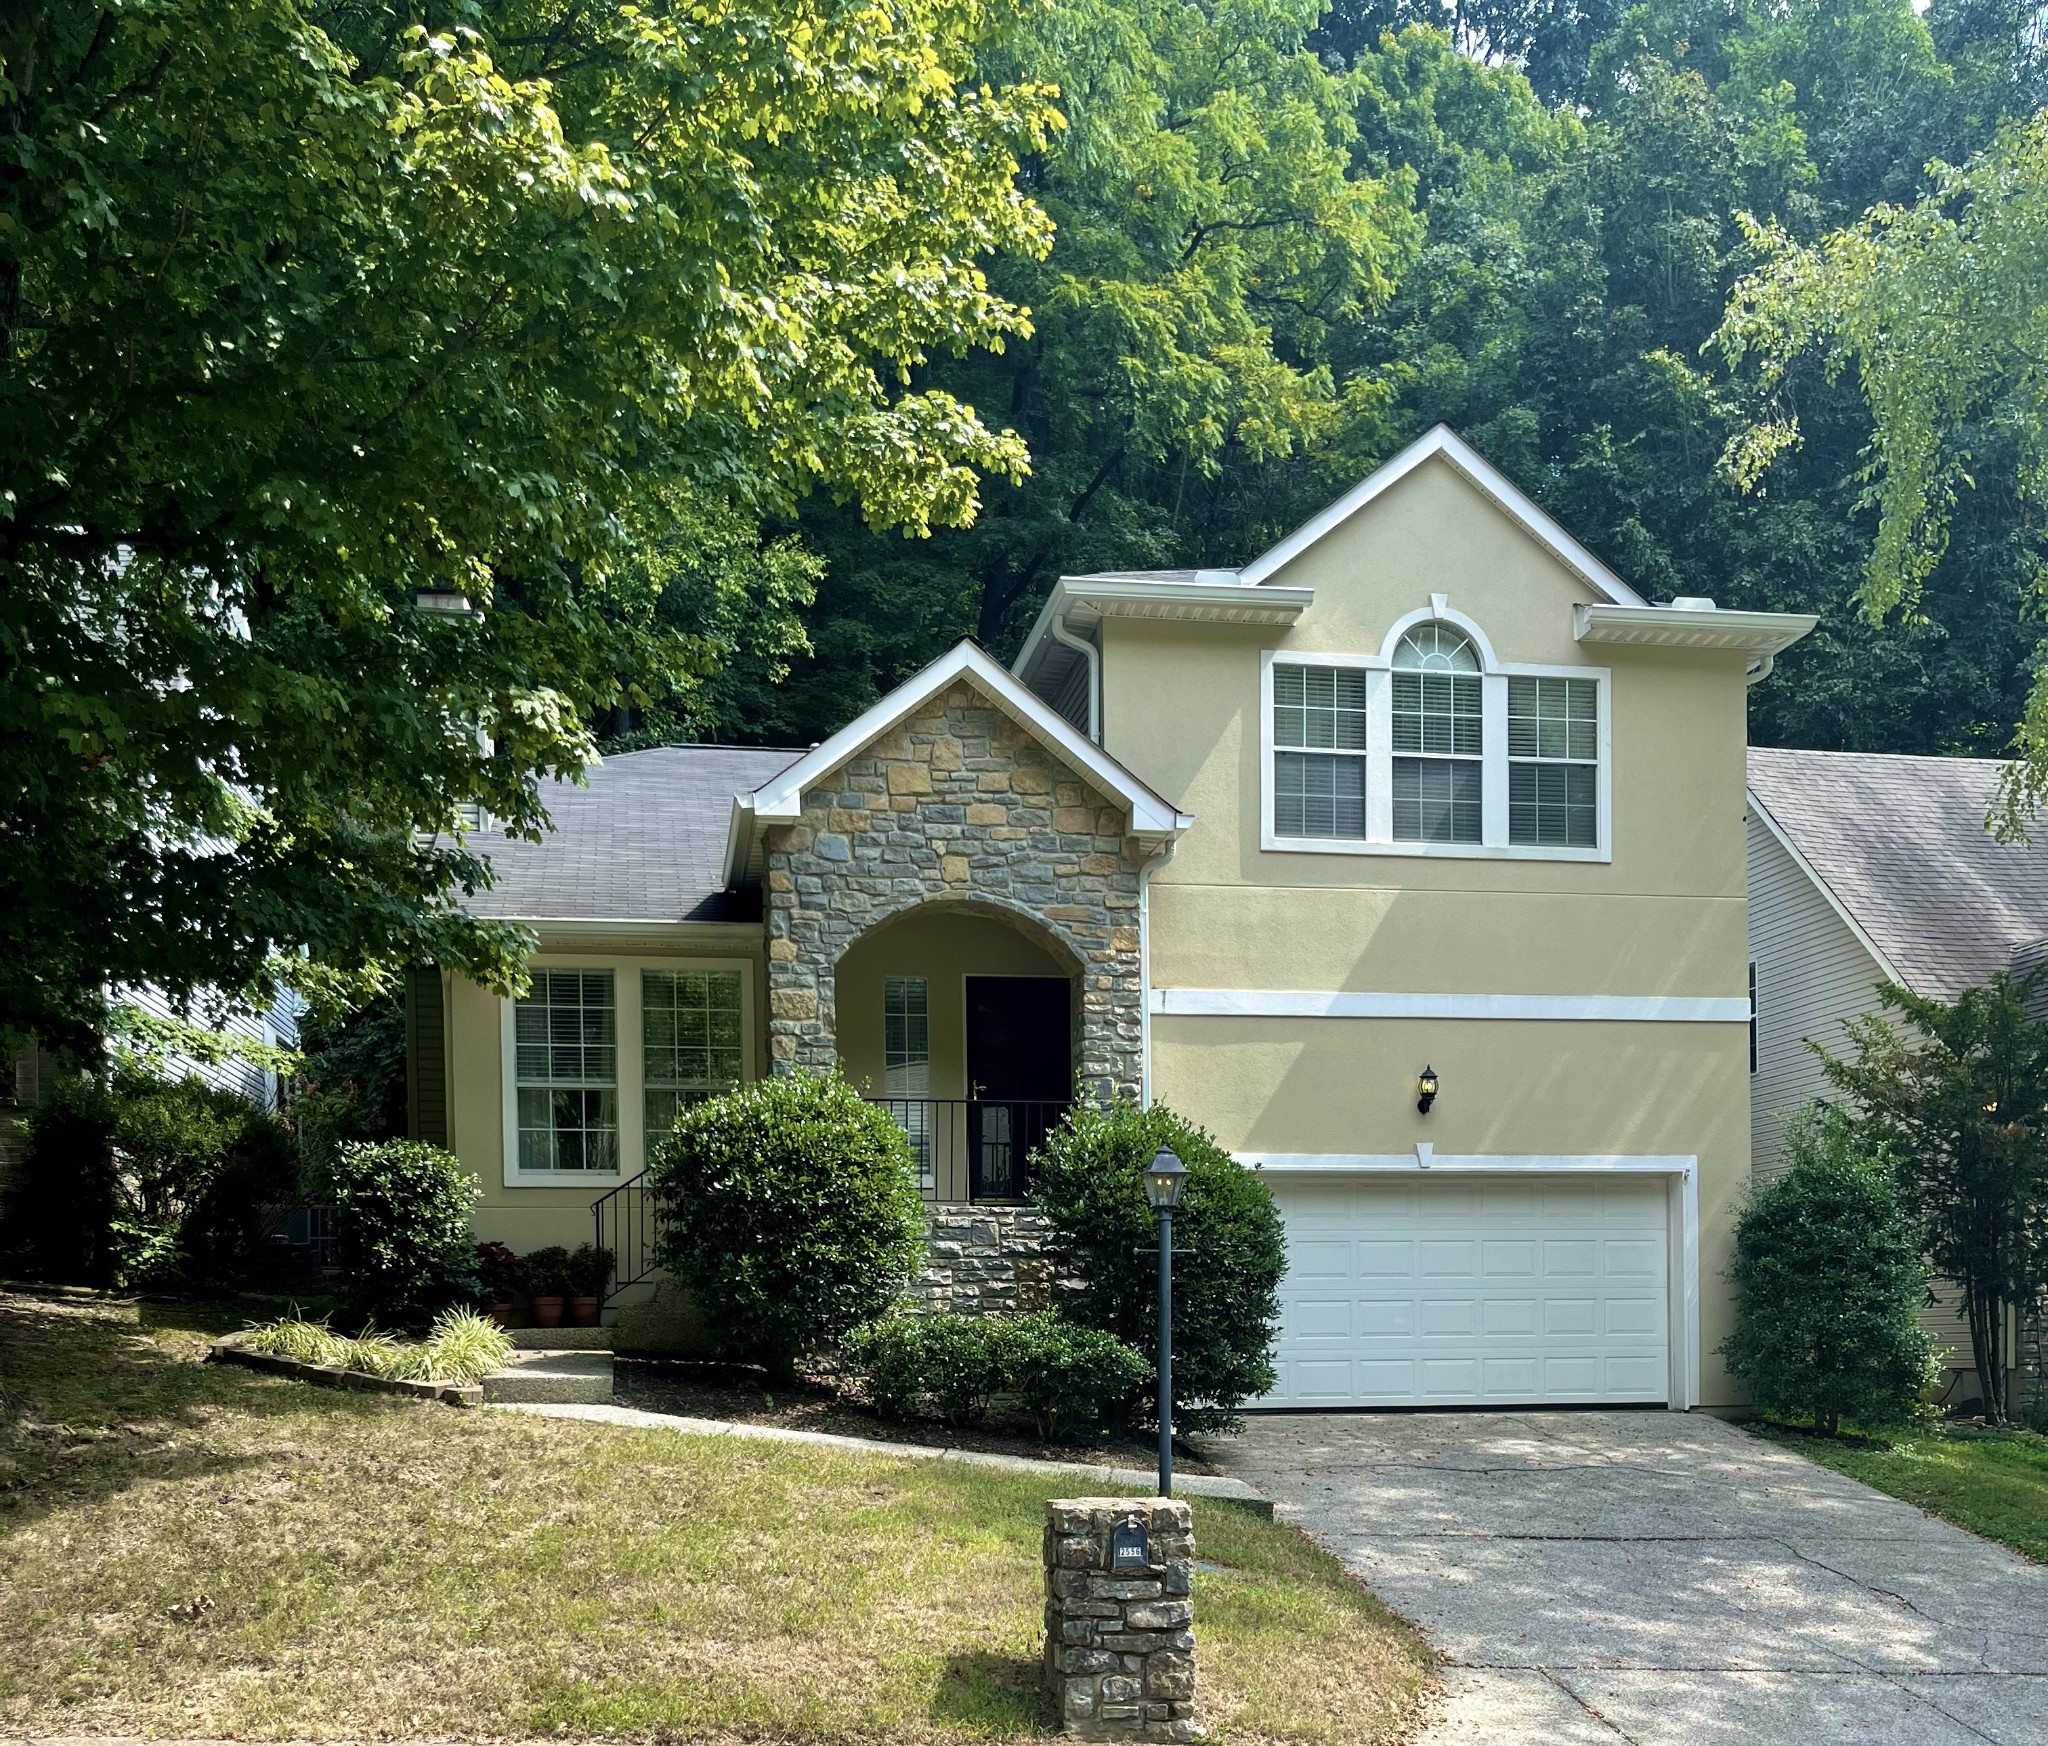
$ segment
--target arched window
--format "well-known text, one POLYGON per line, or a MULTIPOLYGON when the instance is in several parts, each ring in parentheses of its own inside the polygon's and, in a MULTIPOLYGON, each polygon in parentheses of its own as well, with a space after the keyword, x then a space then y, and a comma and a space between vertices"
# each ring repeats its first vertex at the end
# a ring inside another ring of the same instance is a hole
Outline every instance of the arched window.
POLYGON ((1480 843, 1483 830, 1484 751, 1481 662, 1469 639, 1450 625, 1429 621, 1408 632, 1395 649, 1392 662, 1392 835, 1396 841, 1480 843))

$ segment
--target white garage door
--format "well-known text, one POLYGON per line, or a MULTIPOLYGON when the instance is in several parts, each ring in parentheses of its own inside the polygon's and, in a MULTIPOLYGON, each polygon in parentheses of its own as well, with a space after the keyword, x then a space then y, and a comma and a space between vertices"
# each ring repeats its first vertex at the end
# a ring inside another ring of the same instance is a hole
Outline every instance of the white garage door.
POLYGON ((1656 1177, 1375 1176, 1269 1178, 1286 1223, 1289 1269, 1281 1288, 1284 1321, 1274 1359, 1279 1381, 1264 1406, 1491 1405, 1665 1401, 1669 1389, 1666 1186, 1656 1177))

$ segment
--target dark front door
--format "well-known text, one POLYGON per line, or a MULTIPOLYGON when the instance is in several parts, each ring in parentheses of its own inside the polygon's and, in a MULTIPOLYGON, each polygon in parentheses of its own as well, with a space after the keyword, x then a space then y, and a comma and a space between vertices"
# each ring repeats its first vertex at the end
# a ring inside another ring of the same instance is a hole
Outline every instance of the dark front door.
POLYGON ((1073 1071, 1071 1039, 1071 983, 1063 978, 979 976, 966 978, 967 1073, 969 1084, 970 1193, 974 1199, 1021 1199, 1026 1191, 1026 1162, 1048 1130, 1058 1122, 1070 1102, 1073 1071))

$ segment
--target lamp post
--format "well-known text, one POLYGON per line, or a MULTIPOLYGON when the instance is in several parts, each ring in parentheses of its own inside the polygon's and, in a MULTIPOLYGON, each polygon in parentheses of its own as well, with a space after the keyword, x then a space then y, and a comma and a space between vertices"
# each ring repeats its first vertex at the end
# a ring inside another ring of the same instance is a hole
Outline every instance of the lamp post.
POLYGON ((1171 1322, 1172 1280, 1171 1276, 1173 1219, 1187 1174, 1185 1164, 1167 1147, 1162 1144, 1147 1168, 1145 1182, 1146 1197, 1157 1218, 1159 1285, 1158 1388, 1159 1447, 1158 1456, 1158 1494, 1163 1497, 1172 1496, 1172 1333, 1171 1322))

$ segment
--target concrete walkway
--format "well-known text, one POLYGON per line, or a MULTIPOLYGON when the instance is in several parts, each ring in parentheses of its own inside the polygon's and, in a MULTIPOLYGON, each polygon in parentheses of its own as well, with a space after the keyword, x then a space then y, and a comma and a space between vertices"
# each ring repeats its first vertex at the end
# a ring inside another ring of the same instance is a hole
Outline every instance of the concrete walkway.
POLYGON ((1794 1746, 2039 1746, 2048 1741, 2048 1570, 1709 1417, 1655 1412, 1254 1416, 1243 1437, 1218 1441, 1214 1459, 1264 1491, 1396 1609, 1425 1626, 1446 1658, 1447 1705, 1417 1746, 1794 1746))

